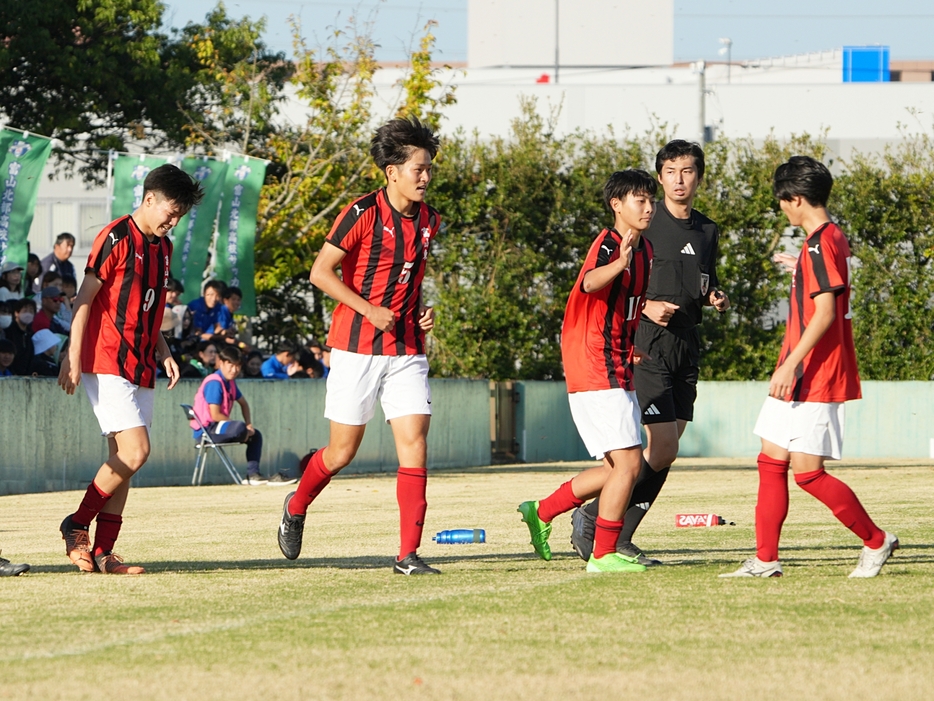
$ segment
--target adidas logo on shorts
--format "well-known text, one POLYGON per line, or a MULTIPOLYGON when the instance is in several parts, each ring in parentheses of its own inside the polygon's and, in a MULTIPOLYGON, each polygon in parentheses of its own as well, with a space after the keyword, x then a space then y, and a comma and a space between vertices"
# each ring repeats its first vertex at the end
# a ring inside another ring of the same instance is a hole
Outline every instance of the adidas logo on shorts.
POLYGON ((654 404, 651 404, 643 413, 646 415, 652 415, 656 416, 660 415, 660 412, 654 404))

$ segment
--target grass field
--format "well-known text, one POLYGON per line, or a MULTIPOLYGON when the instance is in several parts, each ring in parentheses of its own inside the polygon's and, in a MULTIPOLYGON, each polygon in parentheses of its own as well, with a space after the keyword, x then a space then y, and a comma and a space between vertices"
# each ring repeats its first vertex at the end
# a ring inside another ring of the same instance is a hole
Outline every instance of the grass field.
POLYGON ((0 581, 3 643, 0 647, 0 698, 21 699, 378 699, 847 699, 928 699, 934 680, 934 467, 922 463, 839 467, 833 471, 852 486, 880 526, 898 534, 903 547, 875 580, 848 580, 861 546, 822 505, 792 486, 791 512, 782 537, 785 578, 772 580, 718 580, 716 574, 733 569, 753 551, 756 472, 737 463, 688 460, 673 471, 661 498, 644 522, 636 542, 668 565, 632 575, 588 575, 568 544, 570 517, 556 519, 552 542, 556 557, 548 564, 534 557, 515 506, 522 500, 542 498, 584 465, 502 466, 431 474, 424 559, 444 569, 441 577, 410 578, 392 575, 389 565, 398 545, 393 477, 341 477, 332 482, 309 512, 303 557, 290 563, 279 554, 275 533, 286 488, 207 487, 138 489, 131 493, 118 551, 149 570, 141 577, 82 575, 67 563, 57 527, 81 496, 74 492, 0 498, 0 542, 5 556, 34 565, 30 574, 0 581), (489 541, 482 545, 435 545, 429 537, 439 529, 485 527, 489 541), (674 513, 710 511, 737 521, 734 527, 675 529, 674 513))

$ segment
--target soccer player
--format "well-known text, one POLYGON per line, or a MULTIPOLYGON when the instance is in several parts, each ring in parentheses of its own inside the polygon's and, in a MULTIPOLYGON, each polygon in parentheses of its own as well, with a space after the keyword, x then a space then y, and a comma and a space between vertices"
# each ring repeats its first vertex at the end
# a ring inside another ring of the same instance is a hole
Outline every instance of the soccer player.
MULTIPOLYGON (((664 194, 651 225, 643 235, 653 246, 653 267, 640 324, 636 332, 635 345, 650 356, 634 367, 634 381, 647 438, 638 479, 626 511, 617 551, 649 566, 661 564, 659 560, 647 557, 633 542, 633 535, 663 487, 678 452, 680 438, 693 415, 699 369, 700 340, 698 330, 704 306, 711 306, 719 312, 725 312, 731 305, 727 295, 720 290, 717 270, 719 231, 715 223, 692 207, 705 167, 704 153, 698 144, 674 139, 657 153, 656 169, 664 194)), ((598 500, 576 510, 572 517, 572 546, 585 561, 590 556, 599 504, 598 500)))
POLYGON ((324 416, 330 420, 329 444, 314 453, 296 491, 286 497, 277 540, 284 557, 295 560, 300 554, 306 511, 336 473, 352 462, 363 438, 366 423, 373 417, 378 398, 392 430, 398 457, 397 496, 400 514, 400 550, 392 571, 404 575, 440 574, 417 556, 426 514, 427 442, 431 411, 431 400, 423 335, 434 327, 434 311, 422 303, 421 286, 430 245, 440 226, 440 215, 424 202, 439 141, 432 131, 416 119, 396 119, 381 126, 372 138, 370 154, 387 179, 385 187, 355 200, 340 213, 312 267, 310 279, 318 288, 338 301, 327 341, 332 348, 324 416), (342 277, 334 272, 340 265, 342 277))
POLYGON ((144 568, 126 565, 113 551, 120 529, 131 478, 145 464, 150 452, 149 428, 152 420, 157 356, 161 359, 172 389, 179 379, 179 370, 160 331, 165 305, 165 289, 169 279, 172 245, 166 235, 203 195, 200 186, 178 168, 167 164, 154 169, 146 176, 141 204, 135 211, 108 224, 95 239, 75 305, 68 353, 63 360, 58 383, 70 395, 82 382, 109 447, 109 456, 87 489, 76 512, 66 517, 60 527, 69 559, 83 572, 97 571, 108 574, 142 574, 144 568), (93 545, 88 530, 96 516, 97 523, 93 545))
POLYGON ((593 548, 586 567, 588 572, 633 572, 646 570, 637 558, 617 552, 616 544, 624 524, 623 517, 641 466, 640 408, 633 385, 632 368, 641 354, 636 350, 634 340, 652 268, 652 244, 641 235, 649 226, 655 212, 656 181, 643 170, 628 170, 615 172, 604 186, 604 201, 614 216, 614 228, 604 229, 593 242, 567 302, 561 340, 563 361, 572 416, 586 448, 604 464, 580 473, 542 501, 525 501, 517 508, 530 531, 533 548, 545 560, 552 559, 548 541, 553 518, 600 494, 593 548))
POLYGON ((846 237, 830 219, 826 207, 834 180, 825 165, 808 156, 795 156, 775 170, 772 189, 791 225, 803 228, 808 236, 798 258, 779 253, 775 260, 793 272, 788 321, 778 363, 770 381, 769 392, 753 430, 763 441, 758 459, 759 484, 756 511, 757 556, 746 560, 738 570, 720 577, 779 577, 783 574, 778 555, 779 538, 789 505, 787 473, 790 465, 797 485, 826 505, 840 521, 864 542, 856 569, 848 576, 858 578, 875 577, 899 544, 897 537, 878 528, 848 486, 825 472, 825 459, 840 460, 844 430, 844 402, 861 398, 850 311, 850 251, 846 237))

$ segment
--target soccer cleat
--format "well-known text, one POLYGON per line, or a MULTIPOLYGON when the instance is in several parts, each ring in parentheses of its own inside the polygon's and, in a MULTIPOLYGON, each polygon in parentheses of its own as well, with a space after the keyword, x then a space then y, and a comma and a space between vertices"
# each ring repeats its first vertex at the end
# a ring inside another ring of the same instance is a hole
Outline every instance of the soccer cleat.
POLYGON ((899 542, 897 536, 886 532, 883 544, 879 549, 873 549, 863 546, 856 569, 849 576, 849 578, 870 578, 878 575, 882 567, 893 553, 899 548, 899 542))
POLYGON ((527 501, 520 504, 517 510, 522 516, 522 521, 528 525, 531 537, 531 543, 536 553, 543 559, 547 561, 551 559, 551 550, 548 541, 552 528, 551 523, 545 523, 538 517, 537 510, 539 505, 539 501, 527 501))
POLYGON ((8 577, 16 576, 29 571, 31 565, 25 564, 15 564, 4 558, 0 557, 0 577, 8 577))
POLYGON ((777 560, 773 562, 763 562, 756 557, 745 560, 739 569, 733 572, 717 575, 721 578, 744 577, 758 577, 762 578, 783 577, 781 563, 777 560))
POLYGON ((266 483, 269 486, 284 486, 296 483, 299 479, 296 477, 289 477, 281 472, 278 472, 269 478, 266 483))
POLYGON ((145 569, 140 566, 131 566, 124 564, 124 559, 111 551, 107 551, 95 556, 94 559, 96 571, 105 574, 138 575, 145 573, 145 569))
POLYGON ((303 533, 305 522, 305 515, 291 515, 288 510, 288 505, 295 492, 293 491, 286 496, 283 508, 283 514, 278 531, 278 542, 281 552, 287 559, 294 560, 298 558, 301 552, 303 533))
POLYGON ((572 525, 571 544, 576 553, 586 562, 589 561, 593 548, 593 544, 595 536, 595 520, 582 506, 575 509, 572 513, 572 525))
POLYGON ((261 474, 257 473, 251 473, 243 480, 242 484, 253 486, 258 486, 267 484, 269 480, 261 474))
POLYGON ((94 572, 95 566, 90 551, 91 545, 88 528, 72 522, 72 515, 68 515, 63 521, 60 527, 62 537, 65 542, 66 552, 71 562, 84 572, 94 572))
POLYGON ((632 542, 617 542, 616 553, 633 559, 642 565, 649 567, 663 565, 662 561, 647 557, 641 549, 632 542))
POLYGON ((617 553, 610 553, 600 558, 596 558, 591 554, 586 567, 586 571, 590 573, 595 573, 636 572, 642 572, 646 570, 646 566, 641 564, 634 558, 617 553))
POLYGON ((442 574, 439 570, 428 565, 422 561, 416 552, 411 552, 403 559, 394 561, 393 571, 395 574, 408 575, 425 575, 442 574))

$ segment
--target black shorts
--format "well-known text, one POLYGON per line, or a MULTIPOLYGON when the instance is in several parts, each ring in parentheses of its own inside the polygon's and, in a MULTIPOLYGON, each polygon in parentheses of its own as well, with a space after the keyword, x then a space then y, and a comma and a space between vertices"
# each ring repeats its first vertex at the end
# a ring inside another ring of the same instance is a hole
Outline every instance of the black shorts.
POLYGON ((677 335, 660 326, 642 321, 636 331, 635 345, 651 357, 634 366, 634 383, 642 414, 642 424, 664 423, 679 420, 692 421, 699 370, 699 334, 696 328, 677 335))

